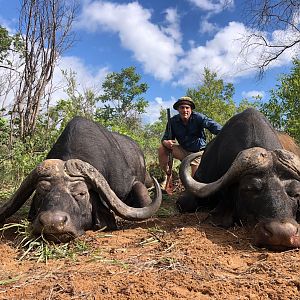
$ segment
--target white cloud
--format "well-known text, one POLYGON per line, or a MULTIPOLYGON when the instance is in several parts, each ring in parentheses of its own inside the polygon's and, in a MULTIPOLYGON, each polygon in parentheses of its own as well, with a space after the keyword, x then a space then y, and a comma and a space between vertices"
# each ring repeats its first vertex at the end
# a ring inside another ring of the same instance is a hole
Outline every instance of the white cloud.
POLYGON ((180 62, 180 66, 182 73, 182 75, 178 81, 179 84, 186 86, 199 83, 201 74, 203 74, 203 69, 206 67, 218 73, 219 76, 225 79, 231 80, 235 77, 245 75, 248 71, 240 56, 241 43, 240 39, 242 35, 246 33, 246 29, 242 23, 231 22, 228 26, 222 29, 209 41, 205 45, 192 48, 187 52, 185 57, 180 62))
MULTIPOLYGON (((160 116, 160 112, 162 109, 165 110, 168 108, 172 108, 172 107, 175 102, 176 98, 172 97, 169 98, 171 99, 166 100, 162 100, 164 99, 160 97, 156 97, 154 100, 149 102, 149 107, 147 107, 147 113, 143 115, 143 119, 142 117, 144 123, 150 123, 150 124, 158 120, 160 116)), ((173 115, 177 113, 175 110, 171 109, 171 115, 173 115)))
MULTIPOLYGON (((293 47, 285 50, 276 60, 272 62, 273 67, 274 66, 281 66, 285 64, 290 61, 293 56, 299 55, 300 51, 300 44, 298 43, 299 39, 299 33, 294 27, 290 27, 286 29, 288 30, 276 30, 272 32, 271 37, 269 42, 274 45, 292 45, 294 42, 296 46, 293 47)), ((278 51, 278 48, 274 47, 270 47, 272 48, 264 49, 264 51, 261 59, 263 59, 268 56, 268 55, 278 51)))
POLYGON ((51 103, 54 104, 57 100, 66 98, 67 94, 64 90, 67 84, 66 80, 62 74, 62 70, 75 72, 75 76, 77 84, 76 89, 77 87, 78 92, 83 93, 85 90, 90 89, 100 94, 102 90, 102 83, 109 71, 108 68, 104 67, 99 69, 92 68, 87 66, 80 58, 73 56, 65 56, 60 59, 54 71, 53 80, 53 85, 56 87, 61 87, 53 93, 52 98, 53 99, 51 103))
POLYGON ((0 25, 5 28, 6 28, 9 34, 14 34, 16 33, 16 29, 15 28, 18 21, 15 19, 10 20, 4 19, 1 15, 0 17, 0 25))
MULTIPOLYGON (((244 24, 237 22, 231 22, 223 28, 217 28, 216 24, 209 22, 206 17, 202 23, 202 32, 217 32, 211 39, 200 45, 195 40, 184 43, 190 47, 185 54, 181 46, 183 38, 180 29, 180 20, 178 10, 171 8, 165 9, 165 23, 157 25, 151 21, 152 11, 144 8, 137 2, 122 4, 105 1, 93 1, 86 0, 84 4, 80 20, 77 26, 93 32, 106 30, 113 33, 118 34, 123 47, 132 52, 134 57, 143 67, 147 73, 162 81, 169 81, 184 87, 190 87, 201 82, 204 66, 215 72, 223 79, 233 82, 238 78, 255 74, 256 69, 249 67, 260 59, 262 54, 268 54, 262 47, 251 47, 245 57, 241 56, 242 40, 250 31, 244 24)), ((106 67, 98 70, 86 65, 83 61, 75 57, 63 57, 59 64, 61 69, 73 69, 77 74, 77 79, 82 89, 95 87, 100 88, 103 80, 108 71, 106 67)), ((226 0, 212 1, 206 0, 189 0, 209 14, 219 12, 224 8, 226 0)), ((150 102, 150 106, 147 110, 148 115, 151 115, 151 120, 156 120, 159 115, 159 107, 165 108, 172 107, 175 99, 165 100, 158 97, 150 102)), ((290 28, 288 31, 275 31, 266 36, 270 41, 284 41, 297 37, 290 28)), ((290 62, 293 55, 297 49, 290 49, 270 65, 271 68, 284 65, 290 62)), ((54 77, 56 82, 60 82, 62 76, 60 70, 56 69, 54 77)), ((65 94, 55 95, 55 98, 65 97, 65 94)), ((229 1, 232 6, 234 1, 229 1)))
POLYGON ((135 59, 143 65, 145 72, 152 74, 155 78, 165 81, 170 80, 174 74, 178 56, 182 54, 182 49, 178 42, 181 38, 178 28, 177 17, 175 10, 167 10, 167 17, 170 27, 162 28, 150 22, 151 15, 150 11, 140 6, 136 1, 128 4, 117 4, 104 1, 96 1, 84 5, 81 17, 78 26, 94 31, 103 29, 118 33, 120 39, 123 47, 132 51, 135 59))
POLYGON ((246 91, 248 92, 244 91, 242 92, 242 96, 245 98, 252 98, 261 97, 261 99, 263 99, 265 95, 265 92, 263 91, 259 91, 253 90, 251 91, 246 91))
POLYGON ((166 10, 166 21, 168 22, 168 26, 166 28, 162 28, 162 30, 165 34, 169 36, 175 41, 178 43, 180 43, 182 39, 182 35, 180 31, 179 23, 180 23, 179 17, 176 9, 170 8, 166 10))
POLYGON ((230 8, 234 5, 234 0, 188 0, 202 10, 205 11, 207 11, 213 13, 219 13, 224 10, 230 8))
MULTIPOLYGON (((293 28, 294 27, 290 27, 285 30, 276 30, 272 32, 251 32, 255 34, 250 35, 250 29, 247 33, 250 37, 247 42, 248 47, 243 47, 243 54, 246 59, 249 66, 255 67, 259 64, 261 65, 268 60, 270 61, 268 67, 270 68, 279 67, 287 64, 291 62, 292 58, 298 55, 300 50, 300 44, 298 43, 299 37, 298 31, 293 28), (292 45, 293 43, 295 44, 293 47, 285 49, 283 53, 281 53, 279 57, 276 57, 278 53, 282 50, 288 45, 292 45), (269 47, 264 46, 269 44, 269 47)), ((242 44, 241 47, 242 50, 242 44)))
MULTIPOLYGON (((266 52, 265 48, 254 46, 250 47, 247 52, 242 55, 241 50, 243 47, 243 40, 250 32, 249 30, 244 24, 236 22, 230 22, 227 26, 217 32, 215 36, 204 45, 191 47, 191 48, 179 62, 179 70, 177 84, 188 87, 192 85, 199 84, 203 73, 203 69, 206 67, 213 71, 217 72, 218 76, 228 81, 234 82, 237 78, 252 75, 258 71, 254 67, 256 64, 266 52)), ((289 63, 293 55, 293 51, 287 51, 281 58, 273 62, 269 67, 281 66, 289 63)))
MULTIPOLYGON (((78 92, 82 93, 88 89, 90 89, 100 94, 102 90, 102 83, 105 77, 109 71, 106 67, 98 69, 91 68, 84 64, 84 61, 77 57, 67 56, 69 57, 63 57, 58 61, 57 65, 54 70, 53 78, 53 82, 54 92, 51 96, 51 105, 55 105, 56 102, 61 99, 66 99, 67 95, 65 91, 64 91, 67 85, 67 81, 62 74, 62 70, 69 71, 71 70, 77 74, 75 74, 77 85, 76 87, 78 92)), ((13 101, 14 95, 16 92, 17 85, 15 85, 8 94, 0 93, 0 106, 5 108, 11 105, 13 101)), ((9 71, 0 68, 0 72, 1 80, 0 85, 4 84, 2 88, 2 92, 5 91, 4 86, 8 87, 8 83, 3 80, 9 75, 9 71)), ((14 78, 14 82, 17 83, 17 78, 14 78)))
MULTIPOLYGON (((60 61, 58 66, 60 70, 67 70, 72 69, 76 74, 76 78, 82 89, 95 88, 99 88, 100 85, 101 87, 102 82, 109 71, 107 67, 96 69, 94 67, 90 67, 85 64, 80 58, 73 56, 64 56, 66 57, 62 57, 60 61)), ((56 72, 58 72, 58 69, 56 69, 56 72)))
POLYGON ((163 99, 160 97, 156 97, 155 99, 155 103, 156 102, 161 105, 163 104, 163 99))
POLYGON ((200 26, 200 33, 204 34, 207 33, 212 33, 217 31, 218 29, 219 31, 219 27, 214 23, 209 22, 206 18, 205 20, 202 20, 200 26))
MULTIPOLYGON (((238 78, 252 75, 257 72, 255 65, 268 52, 262 47, 251 46, 243 56, 241 52, 243 45, 243 40, 250 33, 250 29, 240 22, 231 22, 222 29, 218 29, 216 24, 210 23, 206 17, 202 24, 202 32, 208 32, 218 30, 214 37, 201 46, 189 40, 190 49, 184 53, 181 46, 182 36, 179 27, 179 18, 177 10, 170 8, 165 11, 166 22, 164 26, 155 25, 151 21, 151 11, 143 8, 138 2, 119 4, 99 0, 94 2, 86 1, 83 10, 78 26, 92 31, 107 30, 118 34, 123 47, 131 51, 134 57, 143 67, 145 72, 162 81, 170 81, 177 85, 188 87, 199 83, 205 67, 218 73, 219 77, 232 82, 238 78)), ((233 1, 224 0, 216 1, 190 0, 199 7, 208 11, 218 11, 226 5, 230 6, 235 5, 233 1)), ((281 58, 272 63, 269 67, 281 66, 290 62, 292 55, 292 50, 283 54, 281 58)), ((275 40, 282 36, 283 32, 276 31, 268 38, 275 40)))

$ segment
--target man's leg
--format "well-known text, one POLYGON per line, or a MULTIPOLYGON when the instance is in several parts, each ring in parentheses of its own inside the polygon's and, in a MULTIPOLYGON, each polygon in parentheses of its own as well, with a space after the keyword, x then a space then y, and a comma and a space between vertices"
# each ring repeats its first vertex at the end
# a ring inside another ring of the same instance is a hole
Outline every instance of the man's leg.
POLYGON ((194 175, 196 172, 198 168, 198 165, 191 164, 191 174, 193 178, 194 176, 194 175))
MULTIPOLYGON (((180 146, 174 146, 173 149, 173 156, 181 161, 187 156, 191 154, 193 152, 189 152, 185 150, 180 146)), ((198 168, 199 165, 201 160, 202 154, 201 156, 191 162, 191 173, 192 177, 193 177, 198 168)), ((202 153, 203 155, 203 151, 201 151, 202 153)))
POLYGON ((169 151, 171 151, 162 145, 161 144, 158 150, 158 154, 159 164, 162 170, 163 170, 167 175, 169 171, 168 168, 168 159, 169 151))
POLYGON ((173 157, 181 161, 188 155, 191 153, 185 150, 179 145, 174 145, 173 148, 173 157))
MULTIPOLYGON (((169 151, 171 151, 162 145, 159 146, 158 152, 159 164, 162 170, 167 174, 169 174, 168 165, 168 159, 169 151)), ((173 158, 177 159, 181 161, 187 156, 192 153, 185 150, 179 145, 174 145, 172 151, 173 154, 173 158)), ((194 175, 197 170, 201 160, 201 157, 198 158, 191 162, 191 175, 194 176, 194 175)), ((203 150, 202 153, 203 155, 203 150)))
POLYGON ((195 173, 197 170, 201 161, 201 160, 204 150, 201 150, 200 152, 199 150, 199 154, 201 152, 201 156, 200 156, 192 161, 191 164, 191 169, 192 177, 194 177, 195 173))
POLYGON ((167 149, 165 146, 161 145, 158 150, 159 166, 160 164, 161 169, 165 172, 167 176, 165 178, 164 182, 161 184, 163 188, 167 193, 168 195, 172 195, 173 191, 172 176, 172 170, 169 169, 169 155, 171 150, 167 149))

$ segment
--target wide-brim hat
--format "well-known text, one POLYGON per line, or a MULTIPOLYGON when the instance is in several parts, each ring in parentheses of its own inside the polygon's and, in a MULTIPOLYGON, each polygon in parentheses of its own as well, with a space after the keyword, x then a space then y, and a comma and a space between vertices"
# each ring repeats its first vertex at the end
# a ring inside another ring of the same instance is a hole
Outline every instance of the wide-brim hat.
POLYGON ((174 103, 173 107, 176 111, 180 105, 184 105, 184 104, 188 105, 193 109, 195 109, 195 105, 193 101, 190 97, 186 96, 184 96, 180 98, 174 103))

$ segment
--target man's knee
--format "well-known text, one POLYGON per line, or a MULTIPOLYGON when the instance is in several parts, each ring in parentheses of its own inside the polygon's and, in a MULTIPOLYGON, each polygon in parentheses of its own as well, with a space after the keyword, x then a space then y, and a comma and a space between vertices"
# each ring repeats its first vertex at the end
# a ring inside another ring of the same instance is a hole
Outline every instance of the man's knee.
POLYGON ((181 161, 188 155, 187 151, 186 151, 179 145, 174 145, 173 148, 173 157, 181 161))

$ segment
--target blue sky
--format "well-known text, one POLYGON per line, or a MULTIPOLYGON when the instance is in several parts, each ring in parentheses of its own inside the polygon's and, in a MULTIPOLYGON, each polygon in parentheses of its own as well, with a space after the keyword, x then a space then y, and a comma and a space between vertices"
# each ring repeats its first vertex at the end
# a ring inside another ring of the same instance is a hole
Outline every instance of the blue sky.
MULTIPOLYGON (((150 105, 144 117, 145 122, 151 122, 157 119, 161 107, 166 108, 171 106, 177 98, 185 94, 186 89, 195 87, 200 84, 204 66, 215 72, 226 82, 233 82, 236 91, 233 99, 238 102, 244 97, 260 94, 264 100, 268 100, 268 91, 275 86, 279 75, 288 72, 291 65, 293 52, 286 53, 269 68, 263 79, 258 80, 257 71, 246 64, 245 57, 240 56, 241 38, 249 31, 243 17, 243 6, 244 0, 237 1, 219 0, 180 0, 100 1, 80 0, 81 6, 75 26, 78 41, 61 58, 55 74, 55 80, 59 81, 61 77, 59 68, 64 69, 72 68, 77 74, 78 81, 82 88, 95 88, 101 92, 101 84, 107 72, 118 72, 123 68, 135 66, 137 71, 142 77, 141 82, 146 82, 149 86, 149 91, 143 96, 149 101, 150 105)), ((17 27, 18 9, 19 0, 0 0, 0 23, 14 32, 17 27)), ((258 51, 252 51, 246 59, 251 62, 255 62, 259 55, 258 51)), ((269 32, 269 38, 274 39, 281 35, 276 32, 269 32)), ((54 97, 64 97, 61 93, 54 97)))

